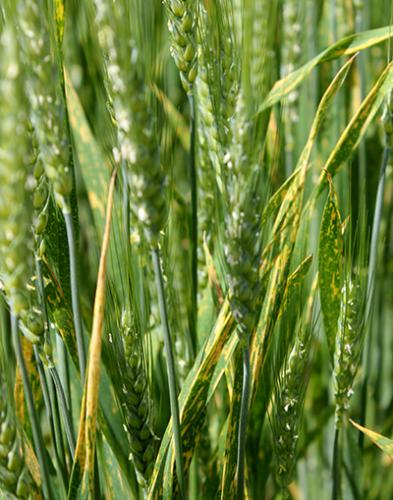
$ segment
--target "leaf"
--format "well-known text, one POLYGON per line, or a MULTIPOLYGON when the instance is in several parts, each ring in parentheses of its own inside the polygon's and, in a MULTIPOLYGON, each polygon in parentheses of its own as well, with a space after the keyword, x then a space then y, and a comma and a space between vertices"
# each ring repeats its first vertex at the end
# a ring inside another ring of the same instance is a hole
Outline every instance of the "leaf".
POLYGON ((102 471, 101 477, 104 477, 105 489, 105 498, 118 499, 125 498, 129 498, 131 494, 128 484, 124 479, 122 472, 111 447, 103 438, 99 447, 100 467, 102 471))
MULTIPOLYGON (((197 359, 183 386, 179 399, 185 472, 188 469, 202 423, 208 395, 209 386, 216 365, 226 343, 230 337, 235 321, 230 313, 229 302, 225 301, 212 331, 205 345, 200 351, 197 359)), ((172 440, 172 425, 170 421, 166 430, 157 456, 153 473, 150 482, 148 498, 160 498, 160 488, 159 479, 166 459, 169 465, 169 474, 165 474, 165 488, 171 490, 170 484, 174 473, 174 460, 173 453, 169 453, 167 459, 165 455, 172 440)))
POLYGON ((23 447, 24 459, 27 467, 36 485, 40 487, 42 485, 41 474, 39 463, 32 446, 29 440, 24 431, 23 432, 23 447))
POLYGON ((280 309, 280 317, 287 308, 288 304, 297 299, 299 295, 297 294, 301 288, 304 279, 307 273, 310 268, 312 261, 312 255, 308 255, 291 274, 288 278, 285 292, 282 303, 280 309))
POLYGON ((208 395, 207 402, 209 402, 214 393, 217 388, 220 381, 226 369, 230 364, 233 355, 237 347, 239 342, 239 338, 237 333, 233 332, 230 339, 226 344, 223 350, 219 360, 217 364, 209 386, 209 390, 208 395))
POLYGON ((392 37, 393 33, 390 26, 354 34, 344 38, 329 47, 289 75, 276 82, 265 100, 259 108, 260 112, 278 102, 299 86, 300 84, 318 64, 347 55, 351 55, 380 43, 392 37))
POLYGON ((256 332, 251 341, 250 354, 250 360, 252 375, 252 390, 255 395, 255 392, 271 341, 273 331, 277 320, 287 284, 290 262, 294 246, 294 241, 298 228, 298 217, 293 225, 292 229, 287 235, 286 239, 276 263, 272 271, 261 315, 256 332))
POLYGON ((328 175, 333 177, 338 171, 340 167, 350 156, 359 143, 369 125, 374 119, 374 117, 386 96, 393 86, 393 61, 385 69, 380 76, 376 83, 362 103, 341 136, 336 146, 330 155, 320 176, 318 183, 318 194, 320 194, 326 185, 326 179, 328 175))
POLYGON ((334 98, 344 82, 353 63, 356 57, 356 55, 347 61, 337 74, 325 92, 320 102, 310 130, 309 136, 293 173, 273 195, 270 199, 262 214, 261 221, 261 225, 264 225, 272 214, 280 207, 275 223, 275 234, 278 230, 278 228, 283 222, 284 218, 288 218, 288 210, 304 184, 306 173, 309 165, 309 161, 316 138, 322 125, 327 112, 334 98))
POLYGON ((211 254, 205 237, 203 239, 203 247, 205 258, 208 277, 209 286, 211 290, 213 296, 214 302, 217 307, 221 307, 224 301, 224 297, 222 289, 218 278, 216 269, 213 258, 211 254))
POLYGON ((336 196, 331 183, 328 199, 322 217, 319 242, 319 284, 323 321, 331 360, 333 363, 338 323, 340 311, 342 281, 341 272, 342 265, 341 261, 343 241, 342 243, 341 219, 337 204, 336 196))
POLYGON ((356 428, 362 432, 372 440, 375 445, 376 445, 393 460, 393 440, 364 427, 350 419, 350 421, 356 428))
MULTIPOLYGON (((224 373, 227 366, 228 366, 237 347, 239 342, 239 338, 236 332, 234 332, 229 340, 226 344, 223 350, 220 358, 217 364, 209 387, 208 400, 209 402, 213 395, 224 373)), ((312 260, 312 256, 310 255, 304 259, 294 271, 289 275, 283 300, 280 308, 279 315, 281 315, 285 307, 286 303, 296 296, 296 290, 300 287, 302 282, 310 267, 312 260)))
POLYGON ((114 400, 114 396, 111 391, 106 390, 109 384, 109 380, 104 370, 102 374, 103 380, 101 384, 100 397, 100 409, 98 415, 99 423, 99 427, 105 437, 105 441, 110 448, 113 455, 117 462, 119 470, 119 474, 122 474, 123 480, 127 482, 129 487, 136 498, 139 487, 137 483, 135 474, 132 471, 132 464, 129 459, 129 443, 123 425, 123 419, 120 414, 118 407, 114 400))
POLYGON ((115 170, 110 181, 107 203, 106 220, 101 252, 94 306, 92 332, 90 343, 86 389, 86 457, 85 472, 89 477, 89 491, 94 496, 94 466, 96 433, 96 426, 100 376, 100 370, 102 343, 102 332, 104 319, 105 303, 106 281, 106 263, 109 244, 116 175, 115 170))
POLYGON ((314 143, 327 111, 337 93, 344 81, 354 60, 355 55, 341 68, 325 92, 320 102, 305 146, 299 159, 296 169, 299 173, 290 186, 283 199, 273 227, 274 235, 283 228, 277 253, 277 261, 273 269, 258 328, 255 336, 252 340, 251 349, 251 366, 253 377, 253 390, 255 391, 271 340, 274 327, 283 300, 287 282, 290 264, 300 222, 300 215, 306 175, 310 157, 314 143))
POLYGON ((41 259, 42 272, 46 299, 51 321, 55 324, 57 330, 60 334, 74 363, 78 370, 78 364, 76 340, 71 303, 70 276, 68 245, 64 218, 61 212, 55 204, 54 200, 50 199, 49 203, 48 214, 49 215, 44 237, 45 251, 41 259))
POLYGON ((42 262, 43 266, 45 293, 50 313, 57 330, 61 336, 74 363, 77 370, 79 370, 75 332, 71 306, 64 293, 63 288, 58 279, 56 273, 52 268, 52 264, 45 255, 42 262))
POLYGON ((57 34, 59 45, 60 46, 62 45, 64 30, 64 0, 55 0, 55 16, 56 22, 57 34))
POLYGON ((165 93, 154 84, 153 86, 153 90, 157 98, 161 103, 166 114, 169 122, 176 133, 185 151, 189 152, 190 148, 190 133, 184 118, 181 113, 177 110, 175 106, 165 93))
POLYGON ((82 106, 66 69, 64 69, 65 87, 69 119, 76 148, 81 172, 86 188, 98 236, 98 241, 102 241, 102 239, 105 223, 105 203, 108 181, 110 173, 110 166, 104 157, 92 133, 88 123, 82 106))
POLYGON ((235 498, 236 492, 236 478, 237 456, 238 442, 237 444, 240 413, 243 375, 242 354, 242 346, 236 352, 236 359, 235 363, 236 369, 234 378, 233 397, 231 404, 228 422, 223 465, 222 477, 220 491, 221 489, 220 497, 222 500, 235 498))
POLYGON ((107 203, 106 221, 101 252, 94 307, 92 332, 89 353, 88 368, 84 390, 80 415, 80 423, 68 498, 76 498, 78 488, 82 470, 84 471, 84 477, 89 480, 89 493, 94 496, 94 468, 95 446, 99 388, 102 341, 102 330, 104 318, 106 282, 106 260, 109 243, 116 173, 114 170, 109 188, 107 203))
MULTIPOLYGON (((23 336, 21 338, 21 346, 24 360, 30 381, 34 399, 38 407, 42 403, 42 392, 33 349, 33 344, 23 336)), ((21 372, 17 365, 15 376, 14 394, 16 413, 19 421, 25 426, 27 421, 25 410, 25 395, 21 372)))
POLYGON ((261 225, 264 225, 271 215, 278 209, 285 198, 287 192, 292 184, 300 173, 300 169, 298 167, 271 197, 268 202, 262 214, 261 221, 261 225))

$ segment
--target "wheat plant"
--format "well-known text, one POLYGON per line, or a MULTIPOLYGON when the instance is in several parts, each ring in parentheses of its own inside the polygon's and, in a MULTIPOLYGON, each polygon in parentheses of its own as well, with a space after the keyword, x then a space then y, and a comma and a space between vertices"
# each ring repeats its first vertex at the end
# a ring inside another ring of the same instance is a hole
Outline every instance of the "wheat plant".
POLYGON ((391 500, 393 488, 392 449, 393 284, 393 66, 391 52, 393 6, 388 0, 164 0, 0 0, 0 498, 49 500, 100 499, 371 499, 391 500))

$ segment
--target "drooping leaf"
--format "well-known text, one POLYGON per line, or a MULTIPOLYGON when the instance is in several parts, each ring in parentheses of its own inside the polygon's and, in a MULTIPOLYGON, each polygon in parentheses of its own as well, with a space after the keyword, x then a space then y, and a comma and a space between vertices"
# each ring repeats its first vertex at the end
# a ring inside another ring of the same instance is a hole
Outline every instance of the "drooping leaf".
POLYGON ((332 45, 316 56, 301 67, 275 83, 273 87, 259 109, 260 112, 278 102, 299 86, 300 84, 318 64, 344 56, 349 56, 387 40, 393 36, 393 33, 390 26, 354 34, 346 37, 332 45))
POLYGON ((300 220, 300 216, 307 170, 313 146, 327 111, 332 103, 334 98, 344 81, 354 60, 353 56, 339 71, 324 94, 320 103, 310 131, 308 139, 300 157, 296 168, 299 172, 290 185, 282 200, 273 228, 274 233, 282 232, 277 252, 278 257, 272 272, 268 290, 262 310, 260 325, 252 341, 251 350, 251 367, 253 375, 253 382, 255 391, 271 340, 273 330, 284 297, 292 255, 297 237, 300 220))
MULTIPOLYGON (((298 163, 294 172, 288 180, 271 199, 274 204, 279 204, 280 208, 275 221, 275 229, 281 226, 284 218, 288 218, 288 212, 290 212, 290 208, 294 201, 303 191, 306 173, 308 168, 312 150, 326 115, 337 93, 343 84, 356 57, 356 54, 346 62, 336 75, 326 90, 320 102, 310 130, 309 136, 300 156, 298 163), (285 185, 285 192, 280 192, 285 185)), ((269 212, 265 213, 269 209, 270 201, 262 217, 269 216, 269 212)))
POLYGON ((390 63, 385 69, 380 76, 342 134, 336 146, 330 155, 319 178, 318 185, 318 194, 322 192, 326 185, 326 179, 328 175, 334 177, 343 164, 350 156, 356 148, 368 127, 375 117, 376 113, 380 107, 389 91, 391 90, 393 83, 393 63, 390 63))
POLYGON ((375 445, 376 445, 393 460, 393 440, 382 435, 376 432, 366 428, 357 423, 350 419, 350 421, 356 428, 362 432, 372 440, 375 445))

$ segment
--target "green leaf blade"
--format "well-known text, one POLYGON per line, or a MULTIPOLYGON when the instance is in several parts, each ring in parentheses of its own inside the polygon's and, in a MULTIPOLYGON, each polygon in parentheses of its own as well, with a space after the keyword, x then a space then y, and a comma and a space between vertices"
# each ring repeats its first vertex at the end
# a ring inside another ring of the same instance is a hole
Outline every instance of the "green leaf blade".
POLYGON ((339 314, 340 314, 341 294, 341 265, 342 243, 341 218, 337 205, 336 196, 331 186, 328 199, 322 217, 319 242, 319 284, 323 322, 327 340, 331 361, 333 361, 339 314))

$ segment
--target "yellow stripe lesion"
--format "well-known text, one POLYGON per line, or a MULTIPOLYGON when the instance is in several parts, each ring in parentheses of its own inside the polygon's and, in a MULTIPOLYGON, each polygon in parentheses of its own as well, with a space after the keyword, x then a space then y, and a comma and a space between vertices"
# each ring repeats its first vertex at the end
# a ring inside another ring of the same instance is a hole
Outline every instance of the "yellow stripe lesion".
POLYGON ((57 27, 59 42, 61 44, 63 40, 64 28, 64 1, 62 0, 56 0, 55 3, 55 14, 57 27))
POLYGON ((105 209, 104 205, 95 192, 91 191, 89 191, 88 196, 90 204, 92 209, 95 210, 99 211, 100 214, 103 218, 105 214, 105 209))

